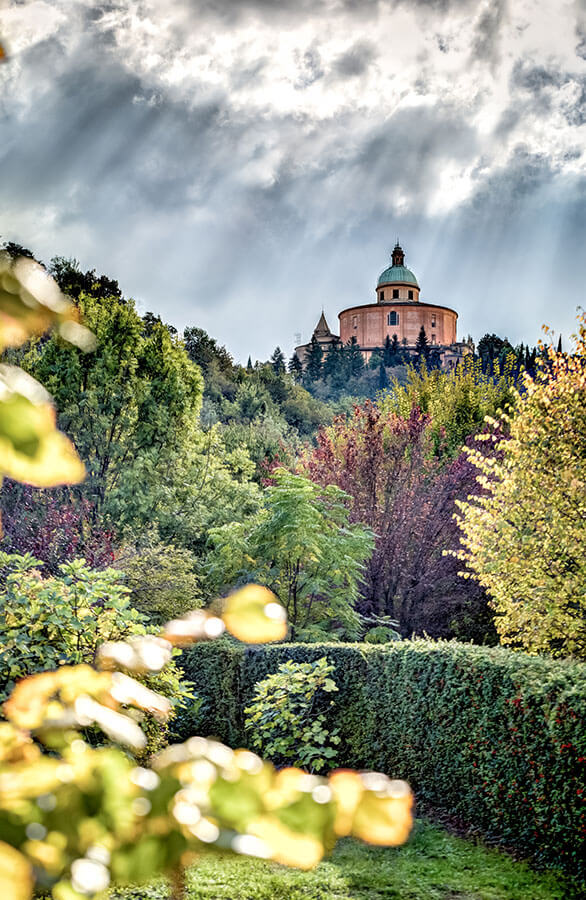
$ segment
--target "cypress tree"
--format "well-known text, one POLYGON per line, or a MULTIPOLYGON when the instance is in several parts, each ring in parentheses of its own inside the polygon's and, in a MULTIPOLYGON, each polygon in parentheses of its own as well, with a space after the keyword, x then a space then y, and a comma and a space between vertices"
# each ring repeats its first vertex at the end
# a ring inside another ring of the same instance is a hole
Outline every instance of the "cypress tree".
POLYGON ((401 350, 398 339, 397 335, 393 334, 391 345, 391 351, 392 365, 397 365, 401 362, 402 358, 401 350))
MULTIPOLYGON (((388 334, 385 339, 383 351, 383 362, 386 367, 390 367, 394 364, 393 359, 393 350, 391 340, 388 334)), ((393 340, 396 341, 397 337, 395 333, 393 336, 393 340)))
POLYGON ((322 372, 324 378, 335 377, 338 375, 343 365, 341 349, 339 344, 332 343, 329 347, 324 356, 322 372))
POLYGON ((389 386, 389 381, 384 364, 381 362, 379 367, 378 374, 378 390, 386 390, 389 386))

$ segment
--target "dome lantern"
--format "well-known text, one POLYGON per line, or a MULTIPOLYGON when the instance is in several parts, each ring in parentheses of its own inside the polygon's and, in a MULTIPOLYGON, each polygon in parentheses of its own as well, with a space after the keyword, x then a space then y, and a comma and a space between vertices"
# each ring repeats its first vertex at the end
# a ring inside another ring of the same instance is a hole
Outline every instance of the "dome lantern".
POLYGON ((397 242, 392 252, 391 265, 384 270, 379 277, 377 284, 377 288, 388 285, 407 285, 414 288, 419 292, 419 286, 415 274, 405 266, 405 255, 403 250, 398 241, 397 242))

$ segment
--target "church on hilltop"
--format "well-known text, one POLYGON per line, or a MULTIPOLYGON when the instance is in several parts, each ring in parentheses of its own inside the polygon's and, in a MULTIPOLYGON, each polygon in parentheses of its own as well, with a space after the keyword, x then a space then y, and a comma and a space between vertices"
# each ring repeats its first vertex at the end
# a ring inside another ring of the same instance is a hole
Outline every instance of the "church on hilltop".
MULTIPOLYGON (((339 336, 330 331, 323 311, 312 335, 325 353, 331 345, 357 343, 366 362, 374 351, 384 348, 386 339, 396 340, 406 354, 415 353, 417 343, 423 327, 430 350, 435 350, 443 367, 453 363, 471 351, 470 344, 457 342, 457 312, 451 308, 421 301, 419 284, 415 275, 405 264, 405 255, 398 241, 392 252, 391 264, 380 274, 376 287, 376 302, 355 306, 342 310, 339 314, 339 336)), ((299 360, 303 363, 310 347, 309 343, 294 348, 299 360)))

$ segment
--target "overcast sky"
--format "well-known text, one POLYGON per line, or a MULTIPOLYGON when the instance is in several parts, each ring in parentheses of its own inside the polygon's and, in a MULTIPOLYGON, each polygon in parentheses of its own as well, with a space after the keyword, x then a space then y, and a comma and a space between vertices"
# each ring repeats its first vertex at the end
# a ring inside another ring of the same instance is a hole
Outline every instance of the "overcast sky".
POLYGON ((0 69, 0 236, 28 245, 44 261, 61 254, 118 279, 125 293, 178 327, 199 324, 242 360, 268 357, 278 343, 290 355, 297 332, 307 341, 323 307, 333 331, 341 308, 375 300, 374 287, 398 235, 422 289, 421 299, 457 308, 459 337, 495 332, 514 341, 536 341, 545 322, 565 336, 575 329, 576 307, 586 303, 586 0, 165 0, 0 0, 0 31, 10 58, 0 69))

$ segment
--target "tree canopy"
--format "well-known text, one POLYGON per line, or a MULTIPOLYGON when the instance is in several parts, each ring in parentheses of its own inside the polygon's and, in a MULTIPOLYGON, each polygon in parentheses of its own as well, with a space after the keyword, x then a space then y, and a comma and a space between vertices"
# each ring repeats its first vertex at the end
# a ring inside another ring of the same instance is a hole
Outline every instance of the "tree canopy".
POLYGON ((496 623, 502 642, 519 646, 532 653, 545 652, 586 657, 586 564, 584 554, 586 538, 586 316, 581 317, 575 353, 560 353, 550 346, 534 381, 527 377, 522 391, 514 391, 511 414, 498 420, 510 431, 510 440, 500 440, 497 432, 486 439, 498 442, 502 457, 487 458, 472 448, 468 455, 481 472, 479 479, 485 494, 459 504, 463 548, 461 556, 490 595, 497 614, 496 623))
POLYGON ((212 577, 218 587, 254 581, 263 583, 273 591, 285 607, 295 635, 300 639, 311 634, 343 634, 348 637, 356 637, 360 630, 360 622, 354 608, 365 563, 372 551, 373 537, 369 529, 357 524, 350 524, 346 493, 334 486, 321 487, 304 477, 279 469, 272 474, 273 483, 266 490, 263 506, 257 516, 242 523, 228 524, 211 532, 212 555, 211 560, 212 577))

